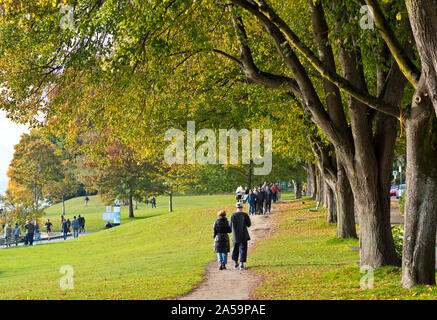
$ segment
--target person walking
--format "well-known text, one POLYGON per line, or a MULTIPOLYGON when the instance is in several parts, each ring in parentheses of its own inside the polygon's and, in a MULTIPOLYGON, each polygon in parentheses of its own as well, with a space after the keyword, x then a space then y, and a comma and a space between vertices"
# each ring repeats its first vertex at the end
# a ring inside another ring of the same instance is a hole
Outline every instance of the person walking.
POLYGON ((79 227, 79 222, 76 218, 76 216, 74 216, 73 221, 72 219, 71 225, 73 229, 73 234, 74 238, 77 238, 78 237, 79 229, 80 225, 79 227))
POLYGON ((152 197, 151 202, 151 204, 152 208, 156 208, 156 201, 155 197, 152 197))
POLYGON ((266 181, 265 181, 262 186, 262 188, 265 192, 268 185, 266 181))
POLYGON ((263 214, 264 212, 264 207, 265 193, 263 188, 261 186, 258 190, 256 206, 257 208, 256 214, 263 214))
POLYGON ((278 196, 279 190, 276 184, 273 184, 271 188, 271 190, 273 194, 273 203, 276 203, 278 199, 278 196))
POLYGON ((66 240, 68 233, 68 224, 67 220, 63 220, 61 224, 61 229, 63 233, 63 237, 65 241, 66 240))
POLYGON ((85 232, 85 218, 84 217, 80 217, 82 218, 81 231, 81 232, 85 232))
POLYGON ((264 213, 270 213, 271 209, 271 204, 273 197, 273 193, 267 185, 267 187, 265 193, 265 208, 264 213))
POLYGON ((77 219, 79 224, 79 234, 81 232, 82 226, 82 219, 81 215, 78 215, 77 219))
POLYGON ((255 208, 257 199, 256 196, 252 190, 250 190, 248 195, 247 200, 249 207, 249 215, 253 215, 255 212, 255 208))
POLYGON ((250 238, 247 228, 251 226, 251 220, 248 214, 243 211, 243 205, 240 201, 236 203, 237 212, 233 213, 230 218, 230 225, 232 232, 233 250, 232 255, 232 259, 234 262, 234 269, 240 268, 240 270, 244 270, 244 264, 247 260, 247 242, 250 238))
POLYGON ((9 223, 7 223, 4 230, 5 244, 5 246, 9 247, 11 246, 12 236, 12 229, 9 223))
POLYGON ((21 234, 21 230, 19 226, 18 227, 18 223, 15 223, 15 225, 12 231, 12 235, 14 236, 15 244, 17 247, 18 245, 19 238, 21 234))
MULTIPOLYGON (((253 194, 255 195, 256 198, 258 196, 258 192, 256 186, 253 190, 253 194)), ((254 208, 254 214, 256 214, 257 210, 257 202, 255 202, 254 206, 253 210, 254 208)))
POLYGON ((67 224, 67 229, 68 233, 72 232, 70 230, 71 224, 71 220, 70 222, 69 217, 66 222, 67 224))
POLYGON ((47 219, 46 223, 45 224, 45 225, 47 236, 48 241, 50 241, 51 234, 52 228, 52 222, 51 224, 50 219, 47 219))
POLYGON ((31 220, 27 220, 25 226, 26 233, 25 238, 25 245, 29 245, 33 246, 33 242, 35 227, 36 226, 29 221, 31 220))
POLYGON ((34 227, 35 227, 34 235, 36 240, 41 240, 40 235, 40 228, 38 223, 35 219, 34 227))
POLYGON ((218 214, 218 218, 215 222, 213 226, 214 251, 218 256, 218 260, 220 263, 219 270, 223 270, 226 269, 227 259, 228 254, 230 251, 230 243, 228 234, 232 232, 229 223, 227 219, 225 210, 220 210, 218 214))
POLYGON ((85 207, 87 207, 89 199, 90 198, 86 195, 84 199, 85 203, 85 207))

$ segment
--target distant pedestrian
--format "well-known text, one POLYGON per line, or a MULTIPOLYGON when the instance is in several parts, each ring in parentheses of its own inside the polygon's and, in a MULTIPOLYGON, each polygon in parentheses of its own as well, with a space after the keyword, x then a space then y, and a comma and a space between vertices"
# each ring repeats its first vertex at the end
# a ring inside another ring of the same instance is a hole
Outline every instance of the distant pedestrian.
POLYGON ((66 240, 68 233, 69 230, 68 223, 66 220, 63 220, 61 225, 61 229, 63 233, 63 237, 65 241, 66 240))
POLYGON ((37 222, 36 220, 34 224, 35 229, 34 234, 35 240, 39 240, 41 239, 40 236, 40 228, 38 223, 37 222))
POLYGON ((79 225, 79 233, 82 232, 83 222, 83 217, 80 216, 82 215, 78 215, 78 218, 77 218, 79 225))
POLYGON ((270 213, 271 209, 271 203, 273 198, 273 194, 269 187, 267 185, 265 193, 264 209, 264 213, 270 213))
POLYGON ((151 204, 152 208, 156 208, 156 201, 155 197, 152 197, 151 202, 151 204))
POLYGON ((71 230, 70 232, 71 223, 69 219, 69 217, 66 222, 67 224, 67 230, 70 234, 71 230))
POLYGON ((240 268, 240 270, 244 270, 244 264, 247 260, 247 242, 250 238, 247 228, 251 226, 251 220, 248 214, 242 211, 243 209, 243 205, 240 201, 236 205, 237 211, 231 215, 230 220, 230 226, 232 230, 232 236, 233 246, 232 259, 234 262, 234 268, 240 268), (240 260, 240 264, 238 263, 240 260))
POLYGON ((45 224, 47 236, 47 238, 50 242, 50 240, 52 229, 52 222, 51 224, 50 219, 47 219, 46 223, 45 224))
POLYGON ((85 202, 85 207, 87 207, 89 199, 90 198, 86 195, 84 200, 85 202))
POLYGON ((265 181, 263 185, 262 186, 262 187, 265 192, 268 185, 266 181, 265 181))
POLYGON ((256 196, 253 191, 254 190, 250 190, 247 198, 247 202, 249 206, 249 215, 253 215, 255 213, 256 201, 257 200, 256 196))
POLYGON ((5 246, 10 247, 12 240, 12 229, 9 223, 7 223, 4 229, 5 245, 5 246))
POLYGON ((236 198, 237 202, 241 200, 243 195, 244 195, 244 190, 241 184, 236 190, 236 198))
POLYGON ((80 228, 81 232, 85 232, 85 218, 83 217, 81 217, 81 222, 82 220, 81 227, 80 228))
POLYGON ((74 216, 73 221, 72 219, 71 225, 73 229, 73 234, 74 238, 77 238, 78 237, 79 229, 80 227, 79 222, 76 218, 76 216, 74 216))
POLYGON ((21 234, 21 230, 19 226, 18 227, 18 223, 16 223, 12 231, 13 237, 14 235, 15 245, 18 246, 18 244, 19 238, 21 234))
POLYGON ((228 254, 230 251, 230 243, 228 234, 232 232, 229 223, 227 219, 225 210, 220 210, 218 214, 218 218, 215 222, 213 226, 214 250, 215 253, 217 253, 220 264, 219 270, 223 270, 226 269, 227 259, 228 254))
POLYGON ((27 219, 25 226, 26 233, 25 238, 25 245, 29 245, 33 246, 33 240, 35 228, 35 225, 33 224, 28 220, 27 219))
POLYGON ((263 188, 261 186, 258 190, 256 205, 256 210, 257 208, 256 214, 263 214, 264 212, 264 207, 265 193, 263 188))
POLYGON ((271 190, 273 194, 273 201, 275 204, 278 199, 279 189, 276 184, 273 184, 272 188, 271 186, 271 190))

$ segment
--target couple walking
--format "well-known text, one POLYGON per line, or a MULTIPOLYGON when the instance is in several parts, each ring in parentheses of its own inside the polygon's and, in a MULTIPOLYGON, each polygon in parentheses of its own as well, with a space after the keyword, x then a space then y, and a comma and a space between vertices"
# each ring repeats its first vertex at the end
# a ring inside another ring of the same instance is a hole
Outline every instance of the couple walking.
POLYGON ((248 248, 247 243, 250 238, 247 228, 251 226, 251 221, 249 215, 243 211, 243 203, 239 202, 236 205, 237 211, 231 215, 229 223, 227 219, 225 210, 221 210, 218 214, 219 217, 214 224, 213 228, 214 246, 214 252, 217 253, 220 264, 219 270, 226 269, 228 251, 230 253, 230 243, 228 233, 232 233, 233 248, 232 257, 234 264, 234 268, 242 270, 244 269, 244 264, 247 259, 247 250, 248 248))

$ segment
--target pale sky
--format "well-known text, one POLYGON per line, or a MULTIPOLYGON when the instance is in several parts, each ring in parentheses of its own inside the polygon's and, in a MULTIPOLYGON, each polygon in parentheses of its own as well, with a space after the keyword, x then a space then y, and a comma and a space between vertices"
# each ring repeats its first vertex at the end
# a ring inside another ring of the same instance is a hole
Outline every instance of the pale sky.
POLYGON ((22 134, 29 132, 28 127, 24 125, 17 124, 6 118, 6 112, 0 109, 0 194, 4 194, 7 184, 8 178, 6 174, 9 164, 12 159, 14 150, 14 145, 18 143, 22 134))

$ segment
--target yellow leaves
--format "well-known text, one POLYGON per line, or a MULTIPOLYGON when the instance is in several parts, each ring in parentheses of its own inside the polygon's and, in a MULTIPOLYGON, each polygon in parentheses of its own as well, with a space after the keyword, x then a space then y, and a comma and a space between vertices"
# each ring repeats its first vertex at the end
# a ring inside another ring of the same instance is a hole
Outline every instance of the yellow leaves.
POLYGON ((398 12, 396 16, 396 18, 399 22, 402 18, 402 16, 401 12, 398 12))

